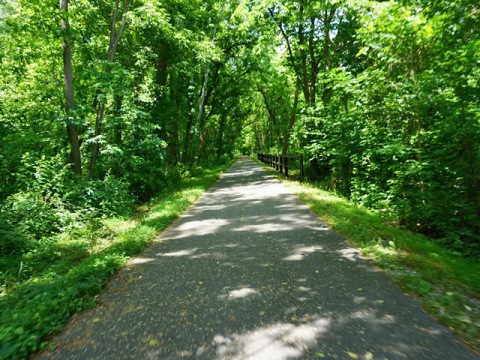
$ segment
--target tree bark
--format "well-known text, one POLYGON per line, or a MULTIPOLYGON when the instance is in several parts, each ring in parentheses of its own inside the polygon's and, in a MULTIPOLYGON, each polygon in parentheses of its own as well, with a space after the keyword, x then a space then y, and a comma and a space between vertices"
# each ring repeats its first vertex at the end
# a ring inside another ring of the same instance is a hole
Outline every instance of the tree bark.
POLYGON ((221 116, 219 124, 219 128, 217 138, 217 159, 220 159, 223 154, 224 138, 224 131, 226 123, 226 116, 221 116))
POLYGON ((324 50, 323 48, 324 53, 325 69, 324 77, 325 83, 322 95, 322 100, 325 106, 328 104, 330 100, 331 94, 333 90, 331 85, 329 85, 329 76, 328 72, 330 71, 331 67, 331 60, 330 41, 331 43, 330 34, 330 24, 335 14, 336 8, 334 8, 329 12, 327 8, 324 13, 324 23, 325 33, 324 50))
MULTIPOLYGON (((314 51, 314 36, 316 18, 314 17, 309 19, 311 27, 312 26, 308 40, 308 54, 305 50, 307 46, 305 31, 305 2, 301 0, 299 10, 299 20, 297 32, 298 40, 298 50, 300 57, 299 65, 295 60, 292 44, 287 33, 284 28, 283 24, 279 22, 276 23, 285 41, 289 55, 289 61, 295 73, 297 80, 301 85, 302 90, 307 106, 314 106, 316 99, 316 81, 318 73, 318 65, 314 51)), ((270 15, 274 18, 276 14, 269 8, 270 15)))
POLYGON ((273 129, 277 139, 277 148, 281 148, 283 144, 283 142, 281 138, 280 130, 277 122, 277 118, 275 110, 271 107, 266 91, 260 88, 258 88, 258 90, 262 95, 264 102, 266 108, 269 115, 269 120, 273 127, 273 129))
MULTIPOLYGON (((123 16, 118 31, 116 29, 119 10, 119 4, 120 0, 116 0, 112 17, 110 36, 110 41, 107 56, 107 60, 109 63, 104 72, 109 73, 112 71, 110 63, 114 62, 115 53, 122 33, 126 24, 126 16, 128 5, 128 0, 123 0, 123 6, 122 10, 123 16)), ((99 153, 100 145, 98 138, 102 132, 102 122, 105 111, 105 102, 99 100, 96 118, 95 129, 95 136, 96 140, 93 144, 90 163, 90 172, 94 170, 99 153)))
POLYGON ((289 123, 284 139, 282 149, 282 155, 286 155, 288 150, 289 141, 291 134, 291 132, 295 124, 296 120, 299 92, 299 85, 297 84, 295 91, 293 107, 289 123))
MULTIPOLYGON (((301 73, 297 66, 293 52, 292 45, 282 23, 280 22, 281 23, 276 23, 278 28, 279 28, 286 43, 290 62, 294 70, 297 80, 298 81, 299 81, 303 84, 301 73)), ((274 19, 275 15, 272 9, 269 9, 270 14, 274 19)))
POLYGON ((62 15, 61 22, 61 26, 63 41, 63 61, 64 69, 65 91, 66 102, 65 107, 67 131, 71 149, 70 158, 71 168, 76 174, 81 175, 82 171, 80 145, 77 125, 70 119, 74 116, 73 112, 75 108, 72 62, 72 56, 70 42, 70 29, 68 17, 68 0, 59 0, 60 8, 62 15))
MULTIPOLYGON (((200 159, 203 155, 203 150, 205 147, 205 129, 206 121, 202 121, 204 114, 205 104, 205 100, 207 96, 207 89, 209 76, 210 66, 210 62, 207 62, 205 70, 204 79, 202 86, 197 121, 200 132, 200 159)), ((218 27, 220 22, 223 17, 225 6, 226 0, 223 0, 218 20, 215 25, 212 37, 212 43, 215 43, 218 27)))
POLYGON ((193 115, 189 112, 187 116, 187 123, 185 133, 184 145, 182 157, 182 163, 186 165, 188 161, 192 166, 191 145, 190 147, 191 138, 191 134, 194 121, 194 119, 193 115))
POLYGON ((305 51, 305 44, 304 21, 304 7, 302 3, 299 10, 300 18, 298 28, 299 45, 299 50, 301 59, 302 87, 305 99, 307 106, 310 102, 310 86, 308 77, 307 62, 307 55, 305 51))
POLYGON ((315 54, 315 46, 314 35, 316 31, 316 17, 310 18, 310 23, 311 27, 309 39, 309 49, 311 66, 310 81, 310 94, 309 105, 315 108, 316 100, 316 79, 319 71, 318 67, 318 63, 315 54))
MULTIPOLYGON (((179 129, 177 117, 175 116, 169 123, 168 133, 167 150, 167 167, 170 168, 178 163, 180 157, 179 142, 180 144, 179 133, 179 129)), ((173 71, 170 76, 171 77, 170 84, 170 102, 175 105, 177 111, 181 111, 181 92, 179 87, 182 81, 182 75, 176 77, 173 71)))
MULTIPOLYGON (((115 112, 116 120, 113 131, 113 141, 116 146, 121 147, 123 141, 122 124, 118 122, 121 116, 121 111, 123 100, 123 96, 117 96, 115 99, 115 108, 116 106, 115 112)), ((121 176, 121 173, 120 162, 117 162, 113 170, 115 175, 117 176, 121 176)))

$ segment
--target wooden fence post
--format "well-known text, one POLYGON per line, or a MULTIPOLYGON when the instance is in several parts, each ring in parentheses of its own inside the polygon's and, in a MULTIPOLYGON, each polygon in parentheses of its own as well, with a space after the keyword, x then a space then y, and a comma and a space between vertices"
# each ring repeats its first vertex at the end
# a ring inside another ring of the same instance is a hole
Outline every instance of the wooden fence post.
POLYGON ((280 154, 270 154, 258 153, 257 155, 259 160, 269 166, 282 173, 287 177, 289 176, 289 168, 288 159, 291 158, 299 162, 297 166, 295 161, 295 168, 299 167, 298 168, 300 173, 300 180, 303 181, 304 179, 304 155, 289 155, 291 156, 280 154))

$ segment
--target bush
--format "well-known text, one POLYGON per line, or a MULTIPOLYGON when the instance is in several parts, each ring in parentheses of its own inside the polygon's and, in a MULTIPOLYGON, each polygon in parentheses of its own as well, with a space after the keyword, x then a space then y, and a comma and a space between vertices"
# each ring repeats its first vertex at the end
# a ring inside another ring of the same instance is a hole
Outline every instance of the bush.
POLYGON ((12 256, 17 256, 22 254, 28 249, 29 241, 26 237, 19 233, 13 230, 9 225, 2 221, 0 221, 0 257, 5 258, 12 256))
POLYGON ((27 235, 37 239, 50 235, 58 231, 59 225, 59 218, 53 206, 54 201, 46 198, 37 192, 19 192, 8 197, 3 206, 2 213, 2 218, 19 231, 27 235))
POLYGON ((71 185, 72 189, 65 196, 66 201, 80 207, 94 209, 102 215, 112 216, 117 215, 125 216, 130 214, 133 208, 135 201, 135 197, 131 195, 128 186, 120 180, 108 173, 103 180, 95 179, 83 179, 71 185))
POLYGON ((124 178, 129 184, 132 193, 142 202, 146 202, 152 198, 156 194, 163 191, 166 187, 166 180, 164 172, 154 169, 149 169, 137 174, 133 173, 129 175, 124 177, 124 178))
POLYGON ((172 188, 176 185, 182 180, 191 176, 192 175, 188 167, 182 163, 179 163, 171 169, 167 174, 166 179, 166 181, 168 188, 172 188))
POLYGON ((135 197, 131 195, 128 186, 120 180, 107 173, 103 179, 77 178, 58 156, 47 160, 43 158, 31 165, 26 166, 22 173, 18 175, 20 190, 8 197, 4 202, 0 211, 0 215, 4 221, 17 230, 33 238, 38 240, 69 229, 82 227, 104 216, 126 216, 130 214, 135 202, 135 197))

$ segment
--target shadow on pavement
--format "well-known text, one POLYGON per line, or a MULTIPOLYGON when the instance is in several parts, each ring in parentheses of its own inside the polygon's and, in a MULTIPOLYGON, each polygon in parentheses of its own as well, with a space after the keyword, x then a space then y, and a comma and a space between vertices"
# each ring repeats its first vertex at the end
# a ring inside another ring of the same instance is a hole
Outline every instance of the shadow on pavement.
POLYGON ((250 160, 243 160, 233 166, 216 185, 164 233, 155 242, 141 257, 132 260, 99 298, 100 306, 75 318, 55 341, 58 345, 57 352, 40 354, 44 358, 89 359, 286 359, 477 359, 470 351, 456 343, 452 335, 428 316, 385 277, 383 273, 368 263, 338 235, 321 222, 287 189, 250 160))

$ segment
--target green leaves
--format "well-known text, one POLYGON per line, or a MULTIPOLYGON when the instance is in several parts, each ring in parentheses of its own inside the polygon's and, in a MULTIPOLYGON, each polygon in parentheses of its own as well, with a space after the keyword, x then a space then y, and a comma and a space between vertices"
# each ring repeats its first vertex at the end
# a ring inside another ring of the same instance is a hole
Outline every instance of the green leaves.
MULTIPOLYGON (((340 62, 333 56, 329 71, 321 69, 316 83, 318 96, 322 95, 323 106, 316 105, 313 112, 302 112, 302 124, 297 127, 297 137, 304 139, 301 146, 315 161, 310 170, 332 189, 366 206, 393 211, 403 224, 434 237, 443 238, 442 242, 470 254, 479 249, 471 234, 480 231, 472 219, 479 223, 478 208, 479 191, 475 190, 479 164, 478 147, 471 142, 480 136, 478 122, 474 114, 478 107, 478 99, 472 97, 479 92, 478 66, 474 66, 478 51, 471 47, 478 42, 478 37, 469 32, 470 25, 458 20, 469 17, 464 10, 442 5, 434 12, 427 8, 423 11, 395 2, 374 3, 368 7, 363 4, 339 4, 349 22, 342 24, 338 18, 331 26, 336 29, 335 38, 331 38, 331 48, 339 46, 343 57, 340 62), (456 31, 464 27, 468 41, 461 40, 456 31), (350 5, 358 10, 354 16, 348 13, 350 5)), ((291 27, 295 24, 292 19, 282 18, 291 27)), ((465 0, 463 7, 468 8, 469 2, 465 0)))

